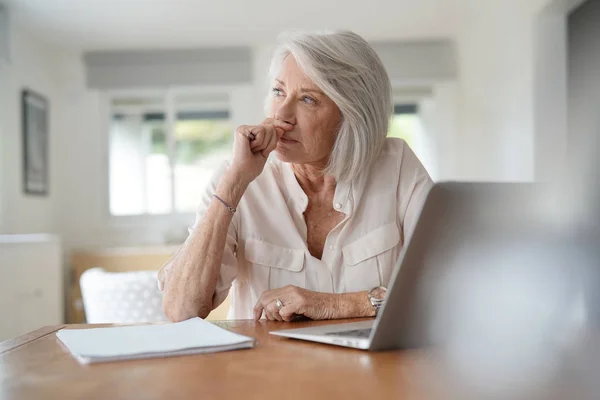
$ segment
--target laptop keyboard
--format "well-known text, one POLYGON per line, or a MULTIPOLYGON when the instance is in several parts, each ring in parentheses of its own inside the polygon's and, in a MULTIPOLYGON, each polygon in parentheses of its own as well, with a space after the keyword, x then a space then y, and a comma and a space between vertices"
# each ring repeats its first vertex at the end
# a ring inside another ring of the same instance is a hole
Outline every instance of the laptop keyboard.
POLYGON ((372 328, 367 328, 369 329, 361 329, 346 331, 334 332, 330 332, 325 335, 336 336, 352 337, 363 338, 369 338, 371 333, 372 328))

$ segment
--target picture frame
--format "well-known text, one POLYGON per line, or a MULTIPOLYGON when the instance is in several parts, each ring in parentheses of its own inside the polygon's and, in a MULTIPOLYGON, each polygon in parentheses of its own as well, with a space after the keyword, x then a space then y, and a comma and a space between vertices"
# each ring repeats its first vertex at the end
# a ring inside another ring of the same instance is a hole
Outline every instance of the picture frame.
POLYGON ((23 190, 25 194, 41 196, 45 196, 49 195, 49 162, 48 158, 49 130, 49 107, 48 100, 44 96, 24 88, 21 92, 22 120, 23 160, 23 190))

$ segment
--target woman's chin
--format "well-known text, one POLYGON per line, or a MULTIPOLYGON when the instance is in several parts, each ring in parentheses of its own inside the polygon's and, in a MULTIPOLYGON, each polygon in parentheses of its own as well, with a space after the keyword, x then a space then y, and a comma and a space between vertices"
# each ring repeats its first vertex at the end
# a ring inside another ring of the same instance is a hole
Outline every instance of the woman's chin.
POLYGON ((294 158, 289 156, 291 156, 289 152, 284 149, 282 149, 279 147, 274 150, 274 152, 275 156, 281 161, 287 163, 292 163, 294 162, 294 158))

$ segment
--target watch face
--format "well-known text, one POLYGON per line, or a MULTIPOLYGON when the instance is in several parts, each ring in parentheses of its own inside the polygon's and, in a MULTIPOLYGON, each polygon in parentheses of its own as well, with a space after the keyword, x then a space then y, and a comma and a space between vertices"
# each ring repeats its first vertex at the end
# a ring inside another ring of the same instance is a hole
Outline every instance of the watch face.
POLYGON ((378 287, 374 289, 373 289, 370 294, 373 299, 379 300, 383 300, 385 299, 386 291, 387 291, 386 288, 382 287, 378 287))

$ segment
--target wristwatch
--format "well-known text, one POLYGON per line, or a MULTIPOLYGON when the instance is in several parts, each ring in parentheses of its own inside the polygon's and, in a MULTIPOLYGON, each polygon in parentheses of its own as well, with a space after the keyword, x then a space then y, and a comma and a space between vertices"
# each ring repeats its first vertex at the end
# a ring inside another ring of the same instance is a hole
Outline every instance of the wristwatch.
POLYGON ((385 300, 387 290, 384 286, 379 286, 371 289, 368 293, 368 297, 375 310, 376 314, 377 314, 379 310, 382 306, 385 300))

